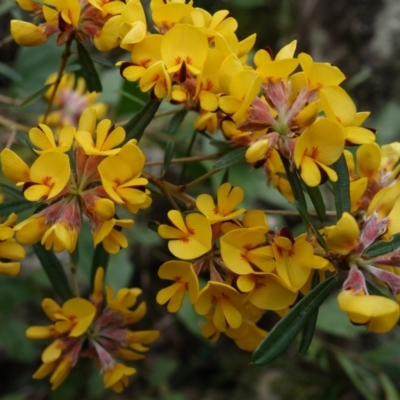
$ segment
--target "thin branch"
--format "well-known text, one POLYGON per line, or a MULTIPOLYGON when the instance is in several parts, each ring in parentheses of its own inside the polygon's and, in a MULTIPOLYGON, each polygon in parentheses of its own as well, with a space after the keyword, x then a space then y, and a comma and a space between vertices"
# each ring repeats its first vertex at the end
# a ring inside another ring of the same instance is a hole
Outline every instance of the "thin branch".
POLYGON ((12 130, 16 130, 28 133, 30 129, 30 127, 15 122, 7 118, 0 116, 0 125, 4 126, 11 129, 12 130))
MULTIPOLYGON (((220 157, 220 153, 216 153, 214 154, 201 156, 185 157, 173 159, 171 161, 172 164, 186 163, 193 162, 211 160, 217 159, 220 157)), ((163 165, 165 161, 156 161, 154 162, 149 162, 144 165, 146 166, 154 166, 163 165)))
MULTIPOLYGON (((295 210, 263 210, 263 212, 269 215, 273 215, 290 216, 300 216, 299 212, 295 210)), ((337 217, 337 212, 335 211, 326 211, 326 215, 332 217, 337 217)), ((316 211, 309 211, 308 213, 312 216, 318 217, 316 211)))
POLYGON ((57 75, 56 81, 54 83, 52 92, 48 103, 46 109, 45 114, 43 120, 43 124, 45 124, 48 116, 50 112, 53 102, 64 72, 68 60, 71 54, 71 45, 75 37, 71 36, 70 37, 66 43, 65 48, 62 54, 59 69, 57 75))
POLYGON ((220 169, 215 169, 211 170, 205 174, 194 180, 193 181, 186 184, 184 184, 180 186, 180 190, 183 192, 184 191, 188 188, 194 186, 199 183, 207 179, 213 175, 221 171, 220 169))

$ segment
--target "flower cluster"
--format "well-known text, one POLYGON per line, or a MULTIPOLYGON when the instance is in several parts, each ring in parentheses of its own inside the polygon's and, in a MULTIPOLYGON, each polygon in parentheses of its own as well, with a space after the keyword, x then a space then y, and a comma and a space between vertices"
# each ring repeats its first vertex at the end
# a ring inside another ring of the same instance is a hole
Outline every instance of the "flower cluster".
POLYGON ((6 221, 0 224, 0 274, 11 276, 18 274, 20 270, 20 265, 19 261, 25 258, 25 251, 23 247, 19 244, 18 244, 14 238, 14 233, 15 233, 13 229, 17 220, 17 215, 13 212, 7 219, 6 221))
POLYGON ((288 227, 274 231, 270 230, 264 212, 260 210, 247 211, 243 208, 237 208, 244 195, 243 190, 226 183, 218 188, 216 205, 210 195, 204 193, 196 198, 197 211, 184 215, 174 209, 168 213, 169 223, 160 225, 158 231, 161 237, 169 239, 168 246, 172 254, 181 260, 168 261, 159 268, 160 278, 175 281, 172 285, 160 291, 157 296, 157 303, 166 304, 169 312, 175 312, 180 308, 186 291, 197 313, 206 316, 207 320, 202 329, 202 334, 216 341, 221 332, 234 339, 237 345, 244 350, 253 351, 267 333, 255 325, 266 310, 272 310, 283 316, 297 298, 299 291, 308 292, 312 275, 315 270, 324 271, 333 268, 328 260, 314 254, 314 247, 303 234, 296 238, 288 227), (207 274, 209 279, 205 287, 199 291, 198 276, 201 272, 207 274))
POLYGON ((42 364, 34 374, 32 378, 41 379, 49 375, 53 390, 60 386, 81 357, 91 358, 103 375, 104 387, 120 393, 128 384, 128 377, 136 373, 135 369, 121 363, 117 359, 132 361, 144 358, 144 353, 149 350, 145 345, 152 343, 159 335, 159 331, 131 331, 128 327, 142 319, 146 313, 146 305, 144 301, 137 305, 137 299, 142 291, 137 288, 126 288, 120 289, 114 298, 112 287, 106 287, 106 299, 103 295, 103 286, 104 270, 100 266, 96 273, 94 288, 89 300, 76 297, 68 300, 61 306, 49 297, 43 300, 42 307, 48 318, 52 321, 51 325, 30 327, 26 333, 27 337, 34 339, 53 339, 53 341, 42 353, 42 364))
MULTIPOLYGON (((47 101, 51 102, 55 109, 49 113, 46 119, 46 124, 50 126, 61 127, 71 125, 71 126, 78 127, 80 117, 86 109, 92 107, 95 109, 97 118, 103 117, 107 110, 107 105, 104 103, 94 103, 100 94, 94 92, 90 93, 86 93, 86 86, 84 80, 80 77, 76 79, 73 73, 65 73, 58 84, 53 98, 54 85, 56 81, 56 74, 50 75, 45 82, 45 85, 52 85, 44 96, 47 101)), ((44 116, 40 116, 38 122, 43 123, 44 116)))
POLYGON ((60 130, 57 142, 51 129, 47 125, 41 124, 29 131, 30 142, 36 147, 37 158, 30 167, 15 153, 9 149, 3 150, 1 154, 2 169, 5 176, 17 185, 22 187, 24 197, 31 202, 40 202, 42 205, 36 213, 14 227, 18 241, 23 244, 33 244, 39 241, 48 249, 52 248, 57 252, 67 250, 72 253, 75 249, 84 214, 88 218, 92 232, 95 247, 101 242, 108 253, 114 254, 129 245, 126 238, 119 229, 132 227, 134 221, 130 219, 118 219, 115 214, 115 206, 120 205, 129 211, 135 213, 151 204, 149 192, 145 187, 148 181, 140 176, 146 159, 134 140, 127 141, 122 147, 116 147, 123 143, 126 135, 123 127, 115 127, 107 118, 96 124, 96 112, 94 108, 89 108, 82 114, 77 130, 72 126, 65 126, 60 130))

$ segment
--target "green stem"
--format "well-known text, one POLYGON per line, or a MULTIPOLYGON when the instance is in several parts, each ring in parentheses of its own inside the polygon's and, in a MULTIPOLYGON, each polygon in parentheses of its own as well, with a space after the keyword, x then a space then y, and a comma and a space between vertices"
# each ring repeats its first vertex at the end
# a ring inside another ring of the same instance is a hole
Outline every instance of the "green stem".
POLYGON ((43 124, 45 124, 51 109, 53 102, 64 72, 68 60, 71 54, 71 46, 74 39, 74 36, 70 36, 67 42, 66 43, 65 48, 63 52, 61 57, 61 61, 59 67, 56 80, 54 83, 53 88, 50 99, 49 99, 43 120, 43 124))
MULTIPOLYGON (((192 149, 194 145, 197 134, 197 130, 195 130, 192 135, 189 145, 186 152, 186 157, 189 157, 191 153, 192 149)), ((182 168, 181 174, 179 179, 179 183, 182 184, 184 182, 185 176, 186 174, 187 166, 185 163, 182 168)))

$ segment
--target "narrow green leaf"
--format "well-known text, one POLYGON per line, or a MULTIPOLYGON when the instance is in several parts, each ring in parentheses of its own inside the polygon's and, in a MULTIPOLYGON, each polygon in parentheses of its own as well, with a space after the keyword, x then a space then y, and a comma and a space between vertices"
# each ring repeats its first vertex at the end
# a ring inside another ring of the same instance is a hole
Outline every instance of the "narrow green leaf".
POLYGON ((170 140, 169 140, 166 145, 165 150, 164 157, 163 172, 165 173, 168 169, 170 165, 172 159, 174 155, 175 147, 174 142, 170 140))
POLYGON ((298 333, 310 317, 319 307, 328 296, 337 281, 337 277, 333 276, 321 283, 313 289, 294 306, 287 315, 280 320, 274 327, 253 353, 252 360, 256 365, 264 365, 270 362, 280 355, 290 344, 295 338, 298 333))
POLYGON ((0 63, 0 75, 3 75, 10 79, 10 80, 14 82, 18 82, 22 81, 22 76, 12 68, 5 64, 1 62, 0 63))
POLYGON ((245 154, 247 150, 247 147, 241 147, 243 148, 236 149, 224 155, 219 159, 215 162, 213 168, 216 169, 221 169, 229 167, 238 163, 244 160, 245 158, 245 154))
POLYGON ((315 208, 315 210, 321 222, 325 221, 326 217, 326 210, 324 200, 321 193, 319 186, 314 187, 310 187, 306 185, 305 184, 306 189, 313 204, 315 208))
POLYGON ((147 103, 138 97, 136 96, 135 96, 130 93, 127 92, 123 90, 118 90, 115 92, 122 95, 120 96, 122 96, 136 103, 141 106, 143 106, 147 103))
POLYGON ((168 124, 166 131, 167 133, 173 135, 179 127, 187 114, 188 110, 184 108, 172 116, 168 124))
POLYGON ((157 101, 149 100, 145 106, 139 111, 128 121, 124 127, 127 134, 125 141, 127 141, 131 139, 135 139, 139 142, 144 132, 146 127, 150 124, 162 101, 155 100, 157 101))
POLYGON ((385 395, 385 399, 388 400, 400 400, 400 396, 398 391, 395 385, 386 374, 385 372, 381 371, 378 373, 378 377, 385 395))
POLYGON ((82 68, 80 64, 74 64, 76 63, 68 65, 65 69, 64 72, 65 73, 80 71, 82 70, 82 68))
POLYGON ((285 157, 280 153, 279 154, 282 162, 286 173, 287 179, 290 185, 293 192, 293 194, 296 200, 302 205, 305 210, 307 210, 307 207, 306 202, 301 183, 301 181, 296 170, 291 171, 290 164, 287 158, 285 157))
POLYGON ((37 0, 31 0, 31 2, 44 6, 45 6, 55 11, 58 11, 56 6, 54 6, 54 5, 43 1, 37 0))
POLYGON ((4 202, 0 204, 0 216, 7 216, 11 214, 13 212, 18 213, 20 212, 34 207, 33 203, 28 201, 24 198, 20 199, 15 199, 4 201, 4 202))
POLYGON ((154 220, 150 220, 148 223, 148 228, 153 231, 157 233, 158 233, 158 228, 160 225, 160 223, 154 220))
POLYGON ((369 387, 365 384, 369 381, 367 377, 364 378, 362 369, 356 364, 341 353, 335 351, 335 356, 345 372, 356 388, 365 400, 380 400, 377 396, 373 394, 369 387))
POLYGON ((370 258, 376 257, 381 255, 390 253, 396 250, 400 247, 400 233, 396 233, 389 241, 380 241, 367 248, 363 255, 370 258))
POLYGON ((226 168, 226 169, 222 178, 220 186, 224 184, 225 183, 229 182, 229 168, 226 168))
POLYGON ((115 64, 109 60, 107 59, 95 56, 92 55, 91 57, 92 61, 98 64, 108 68, 115 68, 115 64))
POLYGON ((99 243, 96 247, 95 251, 94 252, 92 260, 91 273, 91 289, 93 290, 95 276, 98 268, 101 267, 104 269, 104 276, 105 276, 107 269, 109 261, 110 255, 104 248, 103 244, 99 243))
POLYGON ((23 194, 22 194, 21 190, 13 186, 3 183, 0 184, 0 185, 2 192, 8 194, 14 198, 16 198, 20 199, 24 198, 23 194))
POLYGON ((212 139, 209 142, 209 144, 213 146, 222 151, 229 151, 233 148, 232 147, 227 141, 212 139))
POLYGON ((77 45, 79 58, 79 61, 82 67, 82 75, 85 80, 88 92, 102 92, 102 87, 100 79, 92 59, 90 55, 83 44, 78 40, 76 41, 77 45))
POLYGON ((338 160, 333 164, 330 167, 335 170, 338 176, 338 180, 336 182, 332 182, 334 192, 337 215, 339 220, 344 212, 350 212, 351 207, 350 196, 350 191, 349 174, 345 158, 343 153, 338 160))
POLYGON ((50 83, 45 85, 38 90, 27 97, 20 105, 21 108, 26 106, 34 102, 40 98, 42 98, 49 88, 54 85, 54 83, 50 83))
POLYGON ((54 289, 64 301, 74 297, 66 275, 62 265, 58 258, 55 255, 53 251, 47 251, 39 242, 33 245, 34 251, 42 265, 45 272, 54 289))
MULTIPOLYGON (((302 330, 302 336, 299 348, 299 354, 306 354, 311 344, 313 338, 316 325, 318 316, 319 309, 317 309, 309 318, 302 330)), ((320 283, 319 276, 319 272, 315 269, 312 282, 312 288, 314 288, 320 283)))
POLYGON ((327 246, 325 241, 319 231, 315 226, 311 220, 311 219, 306 209, 297 201, 296 201, 292 203, 295 206, 304 222, 307 225, 311 228, 318 242, 323 249, 327 251, 329 250, 327 246))

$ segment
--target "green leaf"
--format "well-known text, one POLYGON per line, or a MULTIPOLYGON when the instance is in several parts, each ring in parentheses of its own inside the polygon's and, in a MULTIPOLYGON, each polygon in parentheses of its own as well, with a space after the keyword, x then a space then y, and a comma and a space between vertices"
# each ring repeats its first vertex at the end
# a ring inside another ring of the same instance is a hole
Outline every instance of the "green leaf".
POLYGON ((380 400, 377 396, 373 394, 367 384, 369 380, 369 374, 367 375, 365 370, 341 353, 335 351, 335 356, 345 372, 356 388, 365 400, 380 400))
POLYGON ((102 87, 100 79, 91 57, 85 47, 79 40, 76 41, 77 45, 79 58, 79 61, 82 67, 82 75, 85 80, 88 92, 98 92, 98 93, 102 92, 102 87))
POLYGON ((55 255, 53 251, 46 250, 44 246, 39 243, 33 245, 34 251, 42 265, 45 272, 54 289, 64 301, 74 297, 66 275, 62 265, 58 258, 55 255))
POLYGON ((297 170, 291 170, 289 160, 279 152, 280 157, 282 162, 285 169, 287 179, 291 187, 293 194, 295 198, 302 206, 307 211, 307 207, 305 198, 302 187, 300 178, 299 178, 297 170))
POLYGON ((147 225, 149 229, 157 233, 158 233, 158 228, 160 225, 160 223, 154 220, 150 220, 147 225))
POLYGON ((211 139, 209 142, 209 144, 213 146, 222 151, 228 151, 232 149, 232 146, 226 141, 211 139))
POLYGON ((139 142, 144 132, 146 127, 150 124, 162 101, 156 100, 149 100, 146 105, 129 120, 124 127, 127 134, 125 142, 131 139, 135 139, 139 142))
POLYGON ((22 76, 12 68, 5 64, 1 62, 0 63, 0 75, 3 75, 10 79, 11 81, 18 82, 22 81, 22 76))
POLYGON ((226 169, 223 176, 221 181, 220 186, 224 184, 225 183, 229 182, 229 168, 226 168, 226 169))
POLYGON ((400 233, 394 234, 390 241, 380 241, 374 244, 368 248, 364 251, 363 255, 370 258, 376 257, 381 255, 390 253, 396 250, 400 247, 400 233))
POLYGON ((165 173, 168 169, 170 165, 171 161, 174 155, 175 147, 175 146, 173 141, 169 140, 166 144, 164 156, 163 172, 165 173))
POLYGON ((116 93, 117 93, 124 97, 141 106, 143 106, 147 103, 146 102, 136 96, 132 95, 132 94, 127 92, 123 90, 117 90, 116 93))
POLYGON ((95 56, 92 55, 91 57, 92 61, 98 64, 108 68, 115 68, 115 64, 109 60, 107 59, 95 56))
POLYGON ((319 307, 328 296, 337 281, 336 277, 332 276, 321 283, 313 289, 294 306, 287 315, 280 320, 274 327, 253 353, 252 360, 256 365, 264 365, 272 361, 282 353, 287 348, 310 317, 319 307))
POLYGON ((313 204, 315 208, 315 210, 321 222, 323 222, 326 218, 326 210, 324 200, 321 193, 320 189, 318 186, 314 187, 310 187, 306 185, 305 184, 306 189, 313 204))
POLYGON ((400 396, 398 391, 395 385, 394 384, 386 374, 385 372, 379 370, 378 377, 385 395, 385 399, 388 400, 400 400, 400 396))
POLYGON ((34 102, 38 99, 43 97, 50 87, 54 85, 54 83, 50 83, 45 85, 38 90, 27 97, 20 105, 21 108, 26 106, 34 102))
POLYGON ((104 248, 103 244, 99 243, 96 247, 96 248, 93 254, 91 270, 91 287, 93 291, 93 289, 96 272, 99 267, 103 267, 104 271, 104 275, 105 277, 109 261, 110 255, 104 248))
POLYGON ((0 216, 7 216, 11 214, 13 212, 18 213, 20 212, 34 207, 34 204, 28 201, 24 198, 20 199, 16 199, 8 200, 0 204, 0 216))
POLYGON ((224 155, 219 159, 215 162, 213 168, 216 169, 221 169, 229 167, 238 163, 244 160, 245 158, 245 154, 247 150, 247 147, 241 147, 243 148, 236 149, 224 155))
POLYGON ((170 120, 167 127, 166 132, 169 134, 173 135, 175 132, 179 127, 187 114, 188 110, 184 107, 183 109, 176 113, 170 120))
POLYGON ((350 212, 351 207, 350 196, 350 191, 349 174, 345 158, 343 153, 338 160, 333 164, 330 167, 335 170, 338 176, 338 180, 336 182, 332 182, 334 192, 336 209, 337 213, 337 217, 339 220, 344 212, 350 212))
MULTIPOLYGON (((309 318, 304 327, 303 326, 302 336, 299 348, 299 354, 306 354, 311 344, 313 338, 316 325, 318 316, 318 308, 309 318)), ((312 282, 312 288, 314 288, 320 283, 319 276, 319 272, 315 269, 312 282)))
POLYGON ((323 249, 327 251, 329 250, 327 245, 325 241, 319 231, 315 226, 311 220, 311 219, 307 211, 298 201, 294 201, 293 204, 295 206, 304 222, 307 225, 311 228, 318 242, 323 249))
POLYGON ((21 199, 24 198, 22 193, 21 190, 13 186, 3 183, 0 184, 0 185, 2 192, 8 194, 12 197, 21 199))

